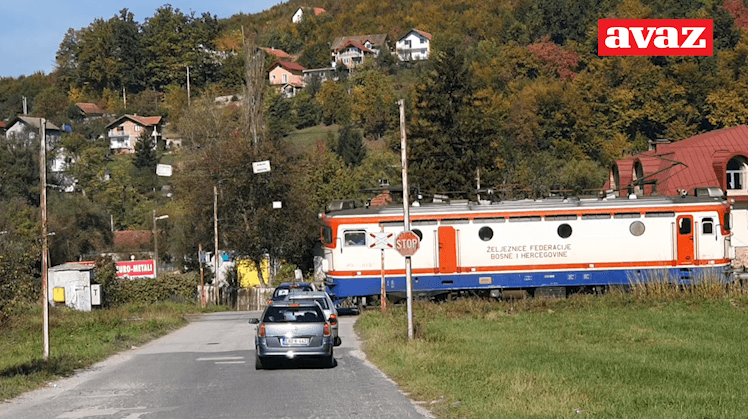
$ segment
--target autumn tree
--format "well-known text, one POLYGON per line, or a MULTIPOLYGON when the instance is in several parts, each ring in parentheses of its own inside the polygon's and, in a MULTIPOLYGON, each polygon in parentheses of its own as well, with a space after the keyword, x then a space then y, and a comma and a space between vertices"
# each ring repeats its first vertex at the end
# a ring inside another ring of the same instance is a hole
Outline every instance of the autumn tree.
POLYGON ((338 133, 338 138, 337 145, 335 149, 336 153, 340 156, 347 165, 353 167, 359 166, 366 156, 366 149, 361 132, 349 125, 341 127, 338 133))

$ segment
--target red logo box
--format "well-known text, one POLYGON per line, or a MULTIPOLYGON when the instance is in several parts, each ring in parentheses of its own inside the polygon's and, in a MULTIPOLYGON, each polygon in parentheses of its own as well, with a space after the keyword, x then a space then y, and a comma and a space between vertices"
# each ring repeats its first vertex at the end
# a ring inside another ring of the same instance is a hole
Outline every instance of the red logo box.
POLYGON ((598 23, 598 56, 713 56, 713 21, 709 19, 600 19, 598 23))

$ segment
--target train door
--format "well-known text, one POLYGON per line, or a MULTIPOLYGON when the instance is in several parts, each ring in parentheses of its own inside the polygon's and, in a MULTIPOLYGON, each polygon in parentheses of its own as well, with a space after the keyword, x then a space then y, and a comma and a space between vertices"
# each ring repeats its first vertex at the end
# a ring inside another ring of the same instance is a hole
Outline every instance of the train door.
POLYGON ((692 264, 694 261, 694 240, 693 217, 690 215, 683 215, 677 217, 677 260, 678 264, 692 264))
POLYGON ((438 230, 439 260, 439 273, 453 273, 457 271, 456 233, 454 228, 441 226, 438 230))

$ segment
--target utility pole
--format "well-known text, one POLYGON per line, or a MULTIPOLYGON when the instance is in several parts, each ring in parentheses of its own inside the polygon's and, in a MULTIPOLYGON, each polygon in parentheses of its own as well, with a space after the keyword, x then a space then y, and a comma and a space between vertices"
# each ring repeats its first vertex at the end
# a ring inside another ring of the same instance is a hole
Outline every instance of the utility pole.
POLYGON ((158 249, 157 236, 156 215, 156 211, 154 208, 153 213, 153 226, 154 248, 154 271, 155 279, 158 279, 158 249))
POLYGON ((186 66, 187 70, 187 87, 188 103, 188 107, 191 103, 190 86, 190 70, 189 66, 186 66))
POLYGON ((42 223, 42 287, 43 329, 43 359, 48 361, 50 354, 49 329, 49 310, 48 287, 48 246, 47 223, 46 164, 46 120, 41 117, 40 122, 41 137, 40 142, 40 172, 41 194, 40 200, 42 223))
POLYGON ((154 248, 154 256, 155 254, 154 263, 154 270, 155 278, 158 279, 158 264, 159 260, 158 253, 158 245, 157 241, 158 233, 156 220, 165 219, 169 217, 168 215, 156 216, 156 211, 154 208, 153 213, 153 226, 154 248))
POLYGON ((202 309, 206 307, 204 278, 203 259, 204 255, 202 247, 202 243, 200 243, 199 246, 199 265, 200 269, 201 287, 201 303, 202 309))
POLYGON ((218 244, 219 246, 218 231, 218 217, 217 196, 218 198, 217 186, 214 185, 214 241, 215 255, 214 257, 215 261, 214 265, 215 269, 215 286, 217 286, 220 278, 220 262, 218 244))
MULTIPOLYGON (((400 112, 401 155, 403 191, 404 221, 404 231, 409 232, 410 228, 409 203, 409 195, 407 171, 407 146, 405 124, 404 100, 398 100, 400 112)), ((412 304, 412 276, 411 257, 407 255, 405 259, 406 269, 406 283, 407 305, 408 329, 408 338, 411 342, 414 338, 412 304)))

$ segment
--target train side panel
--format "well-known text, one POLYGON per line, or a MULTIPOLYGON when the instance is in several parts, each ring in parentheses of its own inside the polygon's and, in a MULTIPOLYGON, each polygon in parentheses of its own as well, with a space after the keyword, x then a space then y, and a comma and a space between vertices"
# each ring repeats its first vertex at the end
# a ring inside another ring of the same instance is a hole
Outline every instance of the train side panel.
MULTIPOLYGON (((621 215, 615 212, 588 214, 531 213, 509 217, 498 214, 450 214, 451 218, 435 213, 414 219, 411 229, 421 237, 420 249, 411 259, 413 271, 413 285, 415 293, 435 293, 458 290, 472 290, 629 284, 633 276, 640 276, 652 270, 658 270, 672 277, 689 278, 699 266, 724 272, 729 264, 726 252, 729 246, 728 233, 722 223, 726 213, 725 205, 713 204, 694 209, 682 208, 665 211, 629 211, 621 215)), ((396 235, 403 230, 402 222, 375 214, 325 221, 334 228, 334 243, 327 243, 326 256, 329 291, 338 298, 378 295, 381 291, 382 252, 369 247, 365 239, 368 233, 382 231, 396 235)), ((393 249, 384 250, 385 287, 388 293, 402 293, 405 289, 404 258, 393 249)))

